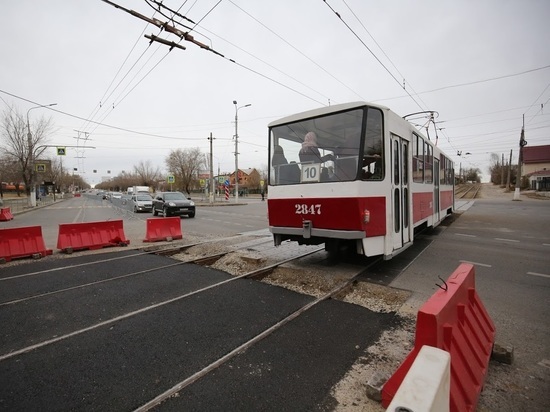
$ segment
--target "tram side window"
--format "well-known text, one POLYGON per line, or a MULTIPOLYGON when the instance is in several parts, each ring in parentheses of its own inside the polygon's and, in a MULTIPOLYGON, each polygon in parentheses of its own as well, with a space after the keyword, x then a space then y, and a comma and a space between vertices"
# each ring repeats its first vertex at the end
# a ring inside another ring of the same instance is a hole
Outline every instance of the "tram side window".
POLYGON ((433 183, 433 149, 430 145, 426 143, 426 155, 424 164, 425 166, 425 183, 433 183))
POLYGON ((424 180, 424 147, 425 143, 423 139, 418 135, 414 134, 413 139, 413 181, 421 184, 424 180))
POLYGON ((383 160, 383 138, 383 116, 381 111, 370 107, 367 114, 367 120, 362 163, 362 179, 367 180, 381 180, 384 178, 382 158, 383 160))
POLYGON ((453 164, 451 160, 445 156, 442 155, 441 157, 440 170, 441 168, 440 175, 440 184, 443 185, 452 185, 453 183, 453 164))
POLYGON ((441 155, 440 158, 440 185, 442 185, 446 184, 446 173, 447 163, 447 159, 445 156, 441 155))
POLYGON ((451 161, 445 156, 441 155, 440 170, 440 184, 443 185, 448 185, 452 184, 452 172, 451 174, 452 165, 451 161))

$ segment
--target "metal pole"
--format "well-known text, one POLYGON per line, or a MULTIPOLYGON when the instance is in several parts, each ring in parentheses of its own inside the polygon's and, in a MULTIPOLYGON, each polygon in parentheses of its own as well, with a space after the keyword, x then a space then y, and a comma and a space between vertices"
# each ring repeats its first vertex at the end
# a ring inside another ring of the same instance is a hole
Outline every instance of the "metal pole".
POLYGON ((247 104, 239 107, 237 107, 237 101, 236 100, 232 101, 235 106, 235 202, 238 203, 239 197, 239 178, 238 155, 238 111, 240 108, 247 107, 251 106, 251 104, 247 104))
POLYGON ((213 167, 213 140, 212 133, 210 133, 210 138, 209 136, 210 144, 210 198, 209 196, 210 203, 214 203, 214 188, 213 167))
POLYGON ((233 101, 233 102, 235 106, 235 203, 238 203, 239 194, 238 163, 238 114, 237 101, 233 101))

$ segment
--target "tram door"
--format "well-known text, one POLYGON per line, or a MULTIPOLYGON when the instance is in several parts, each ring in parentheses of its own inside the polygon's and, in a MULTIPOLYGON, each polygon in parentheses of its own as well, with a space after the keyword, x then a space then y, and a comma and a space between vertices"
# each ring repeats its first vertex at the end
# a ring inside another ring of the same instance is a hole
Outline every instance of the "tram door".
POLYGON ((391 141, 392 182, 392 199, 393 229, 392 233, 393 241, 393 250, 399 249, 411 241, 410 230, 409 171, 409 142, 396 135, 391 134, 391 141))
POLYGON ((434 183, 434 216, 435 222, 439 222, 440 220, 440 178, 439 159, 434 159, 434 177, 433 175, 434 183))

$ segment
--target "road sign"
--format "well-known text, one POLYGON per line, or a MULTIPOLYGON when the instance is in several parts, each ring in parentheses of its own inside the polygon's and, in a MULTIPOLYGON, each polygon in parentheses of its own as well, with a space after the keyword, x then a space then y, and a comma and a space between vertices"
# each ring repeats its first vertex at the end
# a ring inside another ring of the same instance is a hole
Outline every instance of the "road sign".
POLYGON ((230 181, 229 180, 225 180, 224 184, 225 186, 229 186, 230 185, 230 181))
POLYGON ((175 183, 175 179, 174 175, 168 175, 167 178, 167 182, 170 183, 175 183))
POLYGON ((66 154, 66 148, 64 147, 57 147, 57 155, 60 156, 65 156, 66 154))
POLYGON ((35 167, 36 172, 42 173, 46 171, 46 165, 44 164, 36 164, 35 167))

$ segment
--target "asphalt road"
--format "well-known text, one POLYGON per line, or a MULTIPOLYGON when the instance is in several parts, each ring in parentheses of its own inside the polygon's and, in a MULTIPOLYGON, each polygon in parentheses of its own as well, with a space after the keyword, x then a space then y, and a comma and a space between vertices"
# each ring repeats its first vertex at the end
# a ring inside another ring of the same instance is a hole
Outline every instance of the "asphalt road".
POLYGON ((476 272, 476 289, 495 324, 497 343, 514 348, 514 363, 510 368, 492 361, 487 385, 494 387, 502 407, 488 410, 550 410, 547 393, 550 376, 550 201, 526 199, 519 201, 511 201, 511 194, 509 199, 477 199, 474 204, 449 226, 435 231, 431 237, 432 243, 389 285, 413 291, 413 300, 408 303, 414 313, 436 290, 439 276, 445 279, 463 262, 474 263, 476 272))
MULTIPOLYGON (((256 281, 241 279, 189 296, 189 292, 232 278, 224 272, 191 264, 184 264, 156 270, 145 270, 174 263, 170 258, 152 255, 139 255, 134 251, 128 251, 95 255, 96 265, 78 266, 90 261, 89 256, 70 257, 41 267, 32 263, 14 266, 1 274, 2 294, 0 298, 0 409, 14 411, 85 410, 90 411, 133 410, 201 370, 311 301, 312 297, 256 281)), ((375 313, 357 305, 330 300, 315 307, 247 350, 243 351, 209 375, 181 391, 162 405, 161 410, 322 410, 331 406, 330 388, 338 382, 364 350, 375 342, 382 330, 397 325, 394 315, 375 313)))
MULTIPOLYGON (((152 213, 134 213, 131 209, 130 202, 123 204, 121 199, 101 200, 98 195, 85 195, 75 198, 69 198, 46 207, 36 209, 15 215, 13 220, 5 222, 0 222, 0 228, 31 226, 41 226, 44 240, 47 248, 55 250, 59 231, 59 224, 64 224, 112 220, 122 220, 125 235, 130 241, 130 246, 141 246, 146 236, 146 219, 163 219, 159 216, 153 217, 152 213)), ((181 227, 184 237, 196 239, 216 237, 231 236, 241 233, 267 228, 267 202, 263 202, 258 198, 250 198, 240 198, 239 204, 235 204, 233 199, 221 206, 211 206, 207 203, 198 203, 195 218, 181 217, 181 227)))

